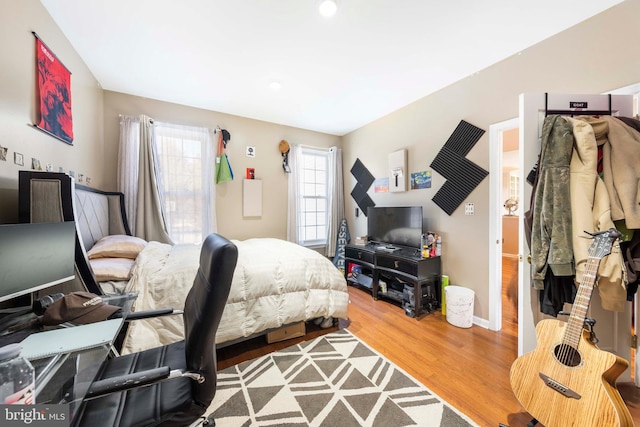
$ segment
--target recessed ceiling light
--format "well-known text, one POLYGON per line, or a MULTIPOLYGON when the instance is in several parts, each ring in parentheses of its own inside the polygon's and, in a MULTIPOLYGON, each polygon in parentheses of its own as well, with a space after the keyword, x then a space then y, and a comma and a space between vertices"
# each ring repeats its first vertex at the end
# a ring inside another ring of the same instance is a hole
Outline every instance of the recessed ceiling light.
POLYGON ((320 14, 326 17, 330 17, 334 15, 336 13, 337 9, 337 4, 335 0, 323 0, 320 4, 319 8, 320 14))
POLYGON ((269 85, 270 89, 274 91, 278 91, 280 90, 282 86, 280 82, 276 81, 272 81, 269 85))

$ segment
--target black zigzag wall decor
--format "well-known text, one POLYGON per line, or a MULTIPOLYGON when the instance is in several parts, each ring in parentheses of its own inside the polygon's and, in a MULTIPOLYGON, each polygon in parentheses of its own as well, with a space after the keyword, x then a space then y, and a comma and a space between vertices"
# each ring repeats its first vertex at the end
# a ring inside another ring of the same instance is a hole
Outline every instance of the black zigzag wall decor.
POLYGON ((367 216, 367 208, 375 206, 375 204, 367 193, 368 189, 374 183, 374 177, 366 168, 359 159, 356 159, 351 169, 351 173, 355 178, 357 182, 352 191, 351 195, 363 213, 367 216))
POLYGON ((469 160, 465 157, 485 132, 463 120, 461 120, 457 127, 432 162, 430 166, 447 180, 432 199, 435 203, 450 216, 458 207, 489 173, 469 160))

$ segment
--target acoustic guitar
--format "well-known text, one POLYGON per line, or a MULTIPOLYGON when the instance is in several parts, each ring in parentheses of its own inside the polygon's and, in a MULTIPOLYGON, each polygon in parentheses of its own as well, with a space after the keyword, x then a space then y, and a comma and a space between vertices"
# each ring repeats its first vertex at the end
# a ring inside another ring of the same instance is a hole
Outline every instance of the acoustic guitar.
POLYGON ((622 358, 598 348, 591 338, 591 333, 584 325, 599 265, 602 258, 610 253, 613 242, 622 235, 615 229, 593 234, 594 240, 590 248, 585 273, 579 287, 567 322, 554 319, 541 320, 536 327, 537 343, 536 349, 516 359, 511 367, 510 376, 511 387, 516 397, 529 414, 546 427, 567 426, 617 426, 622 427, 633 426, 633 420, 616 386, 616 379, 628 368, 628 362, 622 358))

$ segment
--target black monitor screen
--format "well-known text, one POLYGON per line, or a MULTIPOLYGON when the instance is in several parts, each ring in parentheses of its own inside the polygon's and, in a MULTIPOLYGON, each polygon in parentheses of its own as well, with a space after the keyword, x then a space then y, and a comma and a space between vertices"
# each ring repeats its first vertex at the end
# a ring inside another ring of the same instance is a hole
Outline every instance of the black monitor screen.
POLYGON ((58 223, 36 223, 8 224, 0 225, 0 302, 70 280, 74 278, 75 246, 75 222, 60 222, 58 223))
POLYGON ((369 241, 419 248, 423 229, 423 215, 421 206, 411 206, 409 207, 369 207, 367 211, 367 233, 369 241))

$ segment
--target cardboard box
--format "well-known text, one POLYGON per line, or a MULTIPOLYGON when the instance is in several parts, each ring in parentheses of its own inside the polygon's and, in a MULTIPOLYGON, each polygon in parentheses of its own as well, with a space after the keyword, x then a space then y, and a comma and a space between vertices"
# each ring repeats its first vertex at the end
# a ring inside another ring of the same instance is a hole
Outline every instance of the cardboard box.
POLYGON ((306 332, 305 322, 300 322, 295 324, 284 327, 271 332, 267 333, 267 342, 272 343, 282 341, 293 338, 300 337, 304 336, 306 332))

